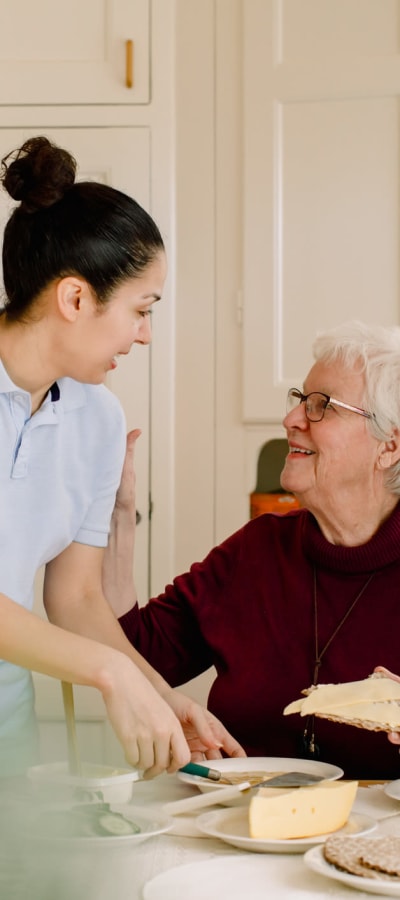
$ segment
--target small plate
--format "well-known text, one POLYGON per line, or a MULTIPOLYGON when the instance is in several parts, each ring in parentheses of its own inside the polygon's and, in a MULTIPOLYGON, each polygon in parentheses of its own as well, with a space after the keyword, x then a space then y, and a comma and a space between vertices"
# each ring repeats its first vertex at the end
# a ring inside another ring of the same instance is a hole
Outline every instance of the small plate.
MULTIPOLYGON (((248 809, 241 808, 237 809, 230 808, 203 814, 196 819, 196 826, 204 833, 210 836, 218 838, 238 848, 259 853, 301 853, 313 846, 324 842, 329 835, 327 834, 312 837, 286 840, 258 839, 250 837, 248 822, 248 809)), ((364 815, 351 814, 346 825, 334 833, 358 835, 366 834, 376 829, 377 825, 375 820, 364 815)))
MULTIPOLYGON (((327 780, 337 780, 343 776, 343 770, 336 766, 318 761, 293 758, 260 757, 229 758, 214 760, 209 764, 212 768, 218 770, 227 775, 240 776, 238 781, 246 781, 251 774, 256 772, 266 776, 271 773, 298 771, 322 777, 327 780)), ((219 789, 225 786, 213 781, 178 771, 178 779, 185 783, 196 786, 202 792, 219 789)), ((249 800, 240 795, 235 799, 223 804, 227 806, 245 806, 249 800)))
POLYGON ((400 801, 400 779, 397 779, 388 783, 384 788, 384 793, 388 796, 392 798, 400 801))
MULTIPOLYGON (((173 828, 174 820, 170 817, 156 814, 152 816, 148 813, 129 804, 111 804, 111 811, 121 813, 124 817, 137 824, 140 828, 140 832, 126 835, 106 835, 80 836, 72 837, 35 835, 33 829, 28 840, 32 848, 39 843, 55 850, 59 848, 64 853, 71 849, 75 851, 79 849, 86 853, 91 848, 95 848, 101 852, 106 849, 135 846, 153 837, 169 831, 173 828)), ((65 806, 57 808, 70 809, 65 806)))
POLYGON ((306 852, 304 856, 304 861, 307 867, 319 874, 326 877, 343 883, 354 889, 357 889, 363 892, 394 897, 400 897, 400 878, 398 883, 377 879, 372 879, 365 877, 353 875, 350 873, 340 870, 326 860, 323 854, 323 848, 319 846, 311 849, 306 852))

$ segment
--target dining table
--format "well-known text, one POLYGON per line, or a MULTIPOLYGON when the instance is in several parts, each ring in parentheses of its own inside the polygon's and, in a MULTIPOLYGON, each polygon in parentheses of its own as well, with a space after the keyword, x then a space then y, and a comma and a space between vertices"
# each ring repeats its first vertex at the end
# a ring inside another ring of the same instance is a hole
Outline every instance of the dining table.
MULTIPOLYGON (((24 866, 13 864, 11 853, 7 857, 14 874, 9 876, 9 886, 6 894, 0 885, 0 896, 6 900, 201 900, 266 900, 270 897, 276 900, 356 900, 357 896, 370 896, 312 871, 304 864, 304 853, 251 852, 239 849, 228 842, 202 833, 195 822, 200 812, 171 816, 170 830, 152 836, 138 844, 124 845, 116 839, 115 847, 103 846, 101 838, 80 852, 57 851, 50 846, 42 853, 35 851, 33 868, 30 860, 28 893, 24 866)), ((148 781, 138 781, 133 784, 130 805, 135 814, 144 813, 155 820, 165 818, 165 803, 198 794, 197 788, 180 781, 179 774, 171 775, 164 774, 148 781)), ((385 783, 360 782, 353 810, 377 820, 377 832, 400 835, 400 801, 385 794, 385 783)))

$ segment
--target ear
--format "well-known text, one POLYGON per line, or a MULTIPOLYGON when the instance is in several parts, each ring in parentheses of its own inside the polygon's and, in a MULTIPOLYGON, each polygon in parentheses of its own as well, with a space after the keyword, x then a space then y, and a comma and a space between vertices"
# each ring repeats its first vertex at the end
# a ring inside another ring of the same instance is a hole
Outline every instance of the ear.
POLYGON ((56 286, 56 294, 58 310, 64 320, 71 323, 75 322, 82 308, 82 304, 90 295, 89 287, 86 281, 76 276, 67 276, 59 280, 56 286))
POLYGON ((391 438, 387 441, 381 443, 377 459, 379 469, 387 469, 396 464, 400 459, 400 434, 399 429, 394 429, 391 438))

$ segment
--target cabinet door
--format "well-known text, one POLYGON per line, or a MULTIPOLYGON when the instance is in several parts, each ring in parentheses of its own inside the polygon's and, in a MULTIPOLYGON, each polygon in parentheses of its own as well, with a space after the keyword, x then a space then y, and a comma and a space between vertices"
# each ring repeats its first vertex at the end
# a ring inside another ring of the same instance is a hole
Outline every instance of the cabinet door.
POLYGON ((70 0, 66 3, 59 0, 36 0, 30 3, 25 0, 15 0, 11 3, 2 0, 0 8, 0 104, 12 105, 49 104, 128 104, 149 102, 149 32, 150 0, 70 0), (132 42, 131 64, 129 60, 128 41, 132 42), (131 69, 132 82, 130 87, 127 78, 131 69))
POLYGON ((245 0, 244 7, 244 216, 245 228, 243 350, 243 419, 250 424, 281 420, 288 387, 301 386, 311 363, 311 343, 317 332, 351 318, 386 324, 399 322, 399 207, 399 149, 398 120, 400 75, 399 0, 302 0, 245 0))
MULTIPOLYGON (((150 186, 150 163, 149 132, 148 128, 113 128, 71 129, 54 128, 45 130, 47 136, 72 153, 78 161, 80 178, 97 180, 111 184, 135 197, 145 208, 149 208, 150 186)), ((130 354, 119 361, 118 368, 110 375, 109 386, 119 396, 125 411, 128 428, 141 427, 142 433, 136 449, 137 493, 137 505, 142 517, 136 533, 135 575, 139 596, 148 597, 149 521, 149 477, 150 349, 136 344, 130 354)), ((122 752, 105 717, 101 700, 96 691, 75 687, 76 703, 79 721, 78 733, 82 757, 94 761, 118 762, 122 752)), ((60 686, 51 679, 35 676, 38 715, 40 724, 44 759, 55 758, 64 745, 64 752, 57 758, 65 758, 66 746, 60 686)), ((0 129, 0 157, 20 145, 28 137, 37 133, 37 129, 0 129)), ((3 190, 0 194, 0 230, 2 230, 12 203, 3 190)), ((41 578, 38 576, 36 610, 39 615, 43 615, 41 600, 41 578)))

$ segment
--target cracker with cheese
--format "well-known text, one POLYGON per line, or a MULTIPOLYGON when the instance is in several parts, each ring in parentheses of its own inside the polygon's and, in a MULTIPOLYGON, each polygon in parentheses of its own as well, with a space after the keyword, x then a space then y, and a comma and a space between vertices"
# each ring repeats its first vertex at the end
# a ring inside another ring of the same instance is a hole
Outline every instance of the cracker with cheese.
POLYGON ((350 725, 372 731, 400 731, 400 682, 395 681, 381 673, 376 673, 363 680, 338 684, 321 684, 304 691, 305 696, 289 704, 283 711, 284 715, 298 713, 302 716, 313 715, 336 722, 350 725))

